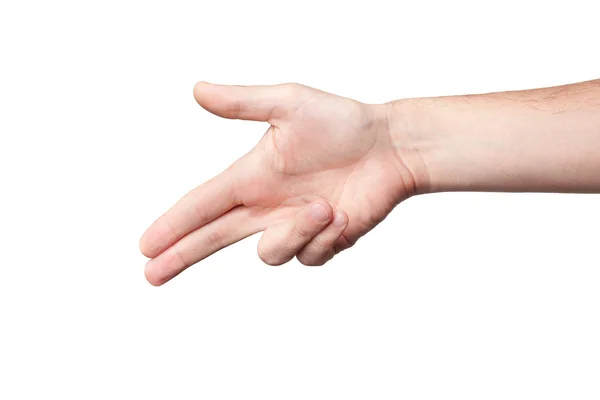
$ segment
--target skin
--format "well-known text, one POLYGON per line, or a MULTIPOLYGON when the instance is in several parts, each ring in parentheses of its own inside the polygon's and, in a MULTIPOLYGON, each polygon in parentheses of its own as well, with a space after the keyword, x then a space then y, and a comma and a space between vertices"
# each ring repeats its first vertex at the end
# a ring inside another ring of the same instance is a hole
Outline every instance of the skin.
POLYGON ((192 190, 150 226, 140 240, 140 250, 150 259, 145 268, 145 276, 152 285, 161 285, 196 263, 225 247, 260 231, 264 231, 258 246, 258 256, 268 265, 281 265, 295 257, 304 265, 322 265, 339 252, 348 248, 385 218, 397 204, 413 195, 443 191, 469 190, 508 191, 600 192, 600 80, 559 87, 524 91, 423 99, 406 99, 384 104, 365 104, 297 84, 265 86, 225 86, 199 82, 193 90, 197 102, 211 113, 226 118, 269 122, 270 126, 256 147, 216 177, 192 190))

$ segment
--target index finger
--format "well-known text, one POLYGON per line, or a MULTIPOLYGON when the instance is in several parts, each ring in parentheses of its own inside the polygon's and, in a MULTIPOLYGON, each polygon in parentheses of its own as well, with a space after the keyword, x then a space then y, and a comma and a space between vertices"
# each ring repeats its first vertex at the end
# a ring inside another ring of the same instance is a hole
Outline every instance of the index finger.
POLYGON ((238 176, 235 172, 234 164, 225 171, 186 194, 170 209, 154 222, 141 237, 139 245, 141 252, 149 258, 154 258, 186 235, 219 217, 240 203, 237 193, 238 176))

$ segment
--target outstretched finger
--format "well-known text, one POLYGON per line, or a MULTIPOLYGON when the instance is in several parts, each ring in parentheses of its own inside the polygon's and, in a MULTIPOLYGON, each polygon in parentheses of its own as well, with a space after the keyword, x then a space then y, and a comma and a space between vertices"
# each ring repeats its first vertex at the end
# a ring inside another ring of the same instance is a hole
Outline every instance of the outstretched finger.
POLYGON ((153 223, 141 237, 139 245, 141 252, 150 259, 156 257, 184 236, 217 218, 241 203, 238 197, 239 176, 238 169, 235 164, 222 173, 201 185, 184 196, 170 209, 153 223))
POLYGON ((226 118, 273 122, 282 117, 305 99, 307 93, 306 87, 296 84, 289 84, 246 86, 222 85, 211 84, 206 82, 198 82, 194 88, 194 96, 197 102, 206 110, 216 115, 226 118))
POLYGON ((263 230, 268 226, 290 218, 296 210, 289 208, 280 208, 276 210, 253 207, 238 206, 217 219, 188 234, 155 258, 146 263, 145 272, 147 280, 155 286, 161 285, 170 280, 186 269, 222 249, 253 234, 263 230))

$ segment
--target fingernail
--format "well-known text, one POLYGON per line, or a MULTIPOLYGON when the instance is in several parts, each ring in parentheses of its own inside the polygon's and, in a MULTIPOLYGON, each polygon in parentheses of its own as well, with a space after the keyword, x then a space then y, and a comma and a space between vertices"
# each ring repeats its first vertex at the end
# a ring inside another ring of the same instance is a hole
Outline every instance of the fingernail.
POLYGON ((313 219, 318 222, 323 222, 329 220, 329 214, 325 208, 320 204, 318 203, 314 203, 310 208, 310 213, 313 219))
POLYGON ((334 226, 336 226, 340 227, 344 225, 345 225, 346 221, 344 215, 340 212, 339 211, 335 213, 333 222, 334 226))

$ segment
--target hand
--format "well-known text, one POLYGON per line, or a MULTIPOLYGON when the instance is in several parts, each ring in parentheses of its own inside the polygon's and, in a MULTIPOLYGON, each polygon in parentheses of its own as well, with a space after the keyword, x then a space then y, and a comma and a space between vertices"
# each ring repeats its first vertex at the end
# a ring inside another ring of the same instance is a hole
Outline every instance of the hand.
POLYGON ((410 149, 408 136, 400 137, 392 133, 392 126, 398 125, 397 113, 392 105, 369 105, 296 84, 245 87, 216 85, 200 82, 194 88, 195 98, 203 108, 221 117, 269 122, 271 125, 256 147, 219 175, 190 192, 153 224, 141 238, 140 249, 150 259, 145 270, 148 281, 155 285, 163 284, 188 267, 227 246, 260 231, 265 230, 258 247, 258 255, 268 265, 281 265, 296 256, 305 265, 322 265, 340 251, 348 248, 386 217, 399 202, 414 194, 418 183, 408 161, 415 163, 418 158, 410 149), (396 146, 396 142, 403 142, 402 147, 396 146))

